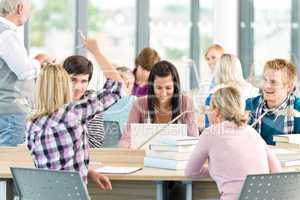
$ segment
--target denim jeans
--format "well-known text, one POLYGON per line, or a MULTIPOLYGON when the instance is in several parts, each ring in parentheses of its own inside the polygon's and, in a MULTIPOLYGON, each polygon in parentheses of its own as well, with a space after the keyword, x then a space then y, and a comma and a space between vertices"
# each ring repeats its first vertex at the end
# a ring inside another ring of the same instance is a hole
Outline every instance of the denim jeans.
POLYGON ((24 143, 25 139, 25 132, 26 120, 26 116, 27 115, 18 113, 19 114, 0 114, 0 146, 16 146, 19 144, 24 143))

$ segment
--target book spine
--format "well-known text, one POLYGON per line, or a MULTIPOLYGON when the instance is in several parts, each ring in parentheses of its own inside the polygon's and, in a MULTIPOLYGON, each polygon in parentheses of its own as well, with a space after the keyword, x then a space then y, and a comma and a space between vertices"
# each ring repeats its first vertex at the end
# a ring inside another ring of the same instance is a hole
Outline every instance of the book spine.
POLYGON ((160 168, 165 169, 169 169, 174 170, 178 169, 177 165, 177 161, 164 159, 160 159, 145 157, 144 162, 144 166, 149 167, 160 168))

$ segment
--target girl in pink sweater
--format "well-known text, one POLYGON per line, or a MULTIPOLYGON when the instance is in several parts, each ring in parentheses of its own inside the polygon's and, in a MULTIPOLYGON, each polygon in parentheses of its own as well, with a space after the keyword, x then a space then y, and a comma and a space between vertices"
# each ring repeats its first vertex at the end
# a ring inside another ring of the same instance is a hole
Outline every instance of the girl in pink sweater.
POLYGON ((269 150, 265 142, 255 130, 250 126, 246 124, 248 117, 242 104, 239 91, 235 87, 228 86, 218 90, 212 95, 212 99, 210 107, 208 111, 208 116, 211 126, 204 130, 197 145, 192 154, 185 170, 186 177, 187 176, 196 178, 210 176, 216 181, 221 196, 221 200, 232 200, 237 199, 242 186, 243 182, 248 174, 256 174, 274 172, 279 172, 281 168, 279 161, 269 150), (204 163, 208 160, 208 166, 204 163))
POLYGON ((132 148, 131 143, 131 136, 130 123, 151 123, 164 124, 169 122, 173 119, 177 117, 181 113, 187 111, 192 111, 185 114, 174 123, 187 124, 187 132, 189 136, 199 136, 194 110, 195 111, 192 100, 187 96, 182 94, 180 86, 180 80, 179 75, 175 66, 171 63, 167 61, 160 61, 154 65, 150 73, 148 81, 148 95, 143 97, 138 98, 133 105, 129 114, 127 125, 118 146, 125 148, 132 148))

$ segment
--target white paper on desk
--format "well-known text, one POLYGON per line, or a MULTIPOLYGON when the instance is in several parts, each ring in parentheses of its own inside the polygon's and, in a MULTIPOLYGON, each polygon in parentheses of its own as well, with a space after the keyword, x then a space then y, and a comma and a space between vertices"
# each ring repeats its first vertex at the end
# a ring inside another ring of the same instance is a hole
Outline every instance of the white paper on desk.
POLYGON ((153 124, 143 123, 145 124, 139 123, 132 123, 131 126, 131 146, 132 148, 136 148, 143 144, 145 141, 158 131, 164 127, 164 129, 155 137, 148 143, 143 146, 147 149, 150 143, 152 143, 158 141, 161 136, 187 136, 187 125, 185 124, 169 124, 167 127, 166 124, 153 124))
POLYGON ((129 174, 137 171, 143 168, 139 167, 129 167, 113 166, 104 166, 99 168, 98 167, 95 171, 100 173, 111 174, 129 174))

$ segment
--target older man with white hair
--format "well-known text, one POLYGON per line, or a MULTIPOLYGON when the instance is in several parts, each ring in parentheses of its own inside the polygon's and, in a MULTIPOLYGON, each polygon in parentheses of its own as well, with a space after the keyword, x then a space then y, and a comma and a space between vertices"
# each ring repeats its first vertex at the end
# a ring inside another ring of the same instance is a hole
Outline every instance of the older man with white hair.
POLYGON ((24 99, 23 93, 19 86, 23 85, 29 81, 34 79, 37 75, 42 62, 45 62, 48 58, 48 56, 39 56, 38 59, 30 59, 28 56, 22 40, 17 32, 17 28, 25 24, 29 17, 30 13, 30 4, 29 0, 0 0, 0 72, 1 76, 0 81, 0 146, 16 146, 16 145, 24 142, 25 135, 24 134, 26 113, 20 102, 24 99))

